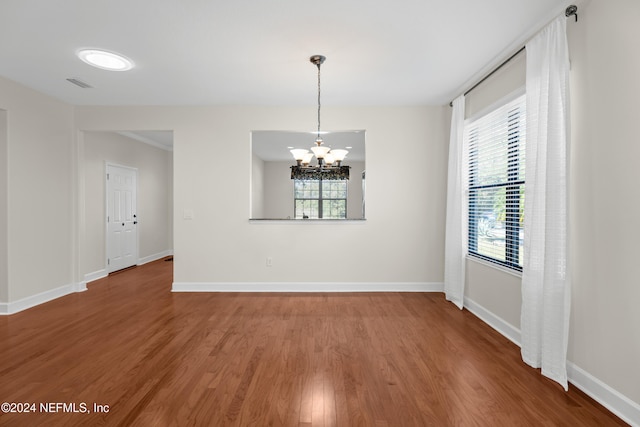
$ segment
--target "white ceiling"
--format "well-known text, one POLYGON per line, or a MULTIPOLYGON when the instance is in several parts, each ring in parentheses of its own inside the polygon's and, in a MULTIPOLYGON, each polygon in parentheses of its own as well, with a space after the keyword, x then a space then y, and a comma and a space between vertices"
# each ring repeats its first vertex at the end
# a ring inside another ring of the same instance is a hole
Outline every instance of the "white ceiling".
POLYGON ((279 0, 275 1, 165 0, 1 0, 0 5, 0 75, 74 105, 312 105, 316 103, 316 68, 307 61, 312 54, 324 54, 328 59, 322 67, 322 105, 444 105, 467 88, 555 16, 562 13, 570 2, 554 0, 279 0), (121 53, 134 61, 137 67, 127 72, 111 72, 93 68, 80 61, 74 54, 81 48, 99 48, 121 53), (82 89, 68 82, 66 78, 78 78, 94 88, 82 89))

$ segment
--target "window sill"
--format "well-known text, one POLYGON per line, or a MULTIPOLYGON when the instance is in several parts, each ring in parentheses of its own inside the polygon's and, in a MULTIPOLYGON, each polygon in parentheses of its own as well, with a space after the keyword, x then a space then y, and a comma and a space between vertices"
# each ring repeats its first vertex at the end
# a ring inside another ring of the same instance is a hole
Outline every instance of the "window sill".
POLYGON ((522 278, 522 272, 505 267, 500 265, 468 254, 466 257, 466 259, 474 262, 480 264, 499 270, 506 273, 517 277, 522 278))
POLYGON ((343 222, 351 223, 356 222, 363 222, 367 220, 364 218, 351 218, 339 219, 317 218, 300 219, 284 218, 250 218, 249 222, 261 223, 266 222, 277 222, 300 223, 307 223, 311 222, 315 223, 330 222, 330 223, 343 222))

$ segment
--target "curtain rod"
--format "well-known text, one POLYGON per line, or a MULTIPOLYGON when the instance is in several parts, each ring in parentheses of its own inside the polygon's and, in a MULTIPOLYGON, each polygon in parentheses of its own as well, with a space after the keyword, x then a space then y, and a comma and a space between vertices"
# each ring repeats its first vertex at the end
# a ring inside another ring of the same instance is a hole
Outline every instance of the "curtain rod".
MULTIPOLYGON (((519 54, 525 50, 526 44, 495 68, 488 74, 475 84, 463 94, 463 97, 467 95, 490 77, 508 63, 512 60, 519 54)), ((571 5, 566 8, 565 13, 565 17, 575 16, 576 23, 578 19, 577 10, 577 6, 571 5)), ((453 105, 453 100, 448 104, 451 108, 453 105)))

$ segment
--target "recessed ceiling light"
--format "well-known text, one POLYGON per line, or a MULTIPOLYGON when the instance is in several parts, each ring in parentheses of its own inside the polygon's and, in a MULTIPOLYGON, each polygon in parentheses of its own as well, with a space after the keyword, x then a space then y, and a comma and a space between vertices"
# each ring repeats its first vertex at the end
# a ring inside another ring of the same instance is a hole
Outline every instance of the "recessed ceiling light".
POLYGON ((88 64, 101 69, 113 71, 126 71, 133 68, 133 62, 124 56, 114 53, 106 51, 94 49, 85 49, 78 51, 77 55, 81 60, 88 64))

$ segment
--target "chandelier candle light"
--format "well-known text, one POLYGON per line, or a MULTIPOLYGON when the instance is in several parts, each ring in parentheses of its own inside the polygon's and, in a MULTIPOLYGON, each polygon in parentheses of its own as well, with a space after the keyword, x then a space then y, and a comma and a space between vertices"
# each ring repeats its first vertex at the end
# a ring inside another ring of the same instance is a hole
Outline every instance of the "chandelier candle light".
POLYGON ((290 150, 297 164, 291 167, 291 179, 349 179, 349 166, 342 166, 342 162, 348 153, 348 151, 343 149, 333 149, 323 145, 320 128, 320 119, 321 101, 320 103, 321 87, 320 82, 321 76, 320 69, 327 57, 320 55, 314 55, 310 57, 310 62, 316 65, 318 70, 318 92, 317 125, 317 136, 315 142, 316 145, 310 148, 311 152, 306 149, 294 149, 290 150), (317 165, 313 166, 310 163, 314 155, 317 159, 317 165))

